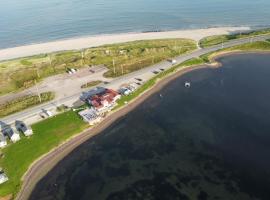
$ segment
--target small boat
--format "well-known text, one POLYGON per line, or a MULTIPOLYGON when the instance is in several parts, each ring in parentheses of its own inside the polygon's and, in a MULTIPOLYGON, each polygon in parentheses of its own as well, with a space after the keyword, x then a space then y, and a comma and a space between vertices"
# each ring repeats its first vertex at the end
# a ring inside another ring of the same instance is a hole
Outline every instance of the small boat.
POLYGON ((189 82, 185 82, 185 86, 186 88, 190 88, 191 87, 191 83, 189 82))
POLYGON ((163 98, 163 95, 162 94, 158 95, 161 97, 159 98, 163 98))

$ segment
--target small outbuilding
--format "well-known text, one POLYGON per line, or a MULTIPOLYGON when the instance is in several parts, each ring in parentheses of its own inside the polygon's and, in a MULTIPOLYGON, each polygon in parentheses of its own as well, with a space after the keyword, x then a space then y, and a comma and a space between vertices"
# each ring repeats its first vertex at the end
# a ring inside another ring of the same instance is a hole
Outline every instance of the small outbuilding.
POLYGON ((7 142, 5 137, 1 132, 0 134, 0 148, 2 148, 6 146, 7 144, 7 142))
POLYGON ((4 183, 4 182, 8 181, 8 177, 7 176, 4 172, 0 172, 0 184, 4 183))
POLYGON ((20 136, 18 132, 14 130, 10 127, 7 128, 3 130, 2 131, 2 132, 4 136, 8 136, 13 143, 14 143, 20 140, 20 136))
POLYGON ((15 124, 17 130, 22 133, 26 136, 31 136, 33 133, 32 129, 29 127, 24 123, 20 121, 16 121, 15 124))
POLYGON ((101 118, 95 109, 91 108, 89 109, 87 109, 82 111, 78 113, 83 119, 83 120, 91 125, 93 125, 101 121, 101 118))

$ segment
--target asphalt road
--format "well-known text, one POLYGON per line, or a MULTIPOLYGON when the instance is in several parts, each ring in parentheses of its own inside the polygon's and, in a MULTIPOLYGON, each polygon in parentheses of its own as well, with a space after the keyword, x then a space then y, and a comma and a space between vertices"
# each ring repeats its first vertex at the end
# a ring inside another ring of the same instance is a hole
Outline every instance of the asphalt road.
MULTIPOLYGON (((49 110, 56 108, 58 105, 65 104, 70 105, 79 99, 81 94, 81 90, 69 96, 53 101, 40 105, 36 106, 0 119, 3 122, 10 125, 12 124, 17 120, 23 121, 28 118, 39 114, 42 109, 49 110)), ((154 65, 134 72, 120 77, 113 80, 109 83, 105 85, 99 85, 106 87, 115 89, 120 87, 123 84, 130 82, 135 82, 135 78, 141 78, 145 81, 149 80, 149 79, 155 75, 153 71, 162 69, 169 69, 172 65, 169 61, 164 61, 154 65)), ((256 36, 251 38, 247 38, 235 40, 230 41, 222 44, 207 48, 199 49, 191 53, 174 58, 177 61, 176 65, 190 59, 196 57, 225 48, 234 46, 247 43, 258 41, 263 41, 267 39, 270 39, 270 35, 266 36, 256 36)))

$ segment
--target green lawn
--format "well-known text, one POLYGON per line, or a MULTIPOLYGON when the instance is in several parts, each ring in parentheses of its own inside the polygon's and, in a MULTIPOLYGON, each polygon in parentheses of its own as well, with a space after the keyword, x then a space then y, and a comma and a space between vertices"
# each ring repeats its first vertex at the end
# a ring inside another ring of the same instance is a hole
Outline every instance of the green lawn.
POLYGON ((234 39, 237 39, 249 37, 260 35, 270 34, 270 29, 262 29, 264 30, 249 31, 251 32, 241 33, 225 35, 219 35, 206 37, 202 39, 201 39, 199 43, 201 47, 205 48, 206 47, 214 46, 215 45, 220 44, 223 42, 227 42, 234 39))
POLYGON ((28 88, 34 85, 35 80, 39 81, 45 78, 56 74, 65 73, 68 68, 81 68, 87 66, 104 64, 110 69, 105 75, 108 77, 114 77, 129 73, 136 70, 140 69, 169 58, 195 50, 197 47, 195 41, 187 39, 164 39, 162 40, 153 40, 137 41, 103 46, 94 48, 90 48, 79 51, 66 51, 40 55, 0 62, 0 95, 1 95, 11 92, 28 88))
POLYGON ((30 165, 34 161, 42 155, 46 153, 73 135, 79 133, 89 126, 85 123, 84 123, 75 112, 71 111, 66 112, 56 116, 35 124, 32 127, 34 134, 29 138, 23 137, 20 141, 15 144, 11 144, 7 147, 2 150, 2 156, 0 160, 0 165, 8 175, 9 181, 1 185, 0 186, 0 196, 4 196, 11 193, 16 195, 21 185, 21 179, 23 175, 26 171, 30 165))

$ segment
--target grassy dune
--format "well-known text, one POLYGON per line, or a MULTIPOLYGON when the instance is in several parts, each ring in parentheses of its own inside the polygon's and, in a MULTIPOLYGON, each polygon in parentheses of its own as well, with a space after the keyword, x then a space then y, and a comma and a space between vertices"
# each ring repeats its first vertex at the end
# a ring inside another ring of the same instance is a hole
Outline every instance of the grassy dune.
POLYGON ((0 95, 2 95, 14 91, 27 88, 33 86, 35 80, 41 80, 46 77, 65 72, 69 68, 79 68, 92 65, 96 65, 105 64, 109 69, 105 76, 114 77, 131 72, 172 57, 189 52, 197 48, 195 41, 186 39, 164 39, 160 40, 138 41, 104 46, 93 48, 85 49, 81 51, 66 51, 23 58, 0 62, 0 95), (113 59, 114 61, 114 67, 113 67, 113 59))
POLYGON ((206 37, 202 39, 201 39, 199 43, 201 47, 205 48, 206 47, 214 46, 215 45, 220 44, 223 42, 227 42, 234 39, 246 38, 249 37, 261 35, 270 34, 270 29, 264 29, 262 30, 252 31, 244 33, 231 34, 227 35, 219 35, 206 37))

